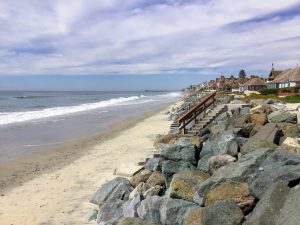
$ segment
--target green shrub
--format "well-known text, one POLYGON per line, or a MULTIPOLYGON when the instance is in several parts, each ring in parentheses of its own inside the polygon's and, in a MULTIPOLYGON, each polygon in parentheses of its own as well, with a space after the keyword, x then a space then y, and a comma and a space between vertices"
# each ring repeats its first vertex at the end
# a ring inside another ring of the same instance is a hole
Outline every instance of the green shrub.
POLYGON ((300 103, 300 95, 293 95, 289 96, 282 98, 280 99, 287 103, 300 103))
POLYGON ((292 87, 281 88, 280 91, 280 93, 297 92, 299 92, 300 88, 299 84, 298 86, 292 87))
POLYGON ((300 92, 300 85, 293 87, 280 88, 276 88, 268 89, 269 88, 259 90, 259 92, 263 95, 271 95, 269 94, 277 95, 279 93, 285 93, 296 92, 300 92))
POLYGON ((271 89, 265 88, 267 89, 262 89, 258 91, 263 95, 266 95, 273 94, 277 95, 279 91, 280 90, 275 88, 271 89))

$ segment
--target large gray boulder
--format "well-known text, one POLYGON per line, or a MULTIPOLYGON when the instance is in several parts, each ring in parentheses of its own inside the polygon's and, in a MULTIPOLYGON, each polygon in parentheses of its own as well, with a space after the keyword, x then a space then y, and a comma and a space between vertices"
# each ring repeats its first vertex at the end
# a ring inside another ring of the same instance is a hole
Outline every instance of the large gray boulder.
POLYGON ((236 128, 242 128, 246 125, 245 124, 252 122, 250 120, 249 114, 245 114, 243 115, 234 115, 234 116, 230 118, 229 123, 231 127, 236 128))
POLYGON ((153 222, 148 220, 143 220, 139 218, 125 218, 121 219, 117 225, 157 225, 153 222))
POLYGON ((300 179, 300 156, 295 154, 284 151, 276 151, 270 155, 261 165, 261 170, 257 173, 252 176, 248 181, 250 184, 250 189, 252 193, 256 198, 260 199, 264 193, 271 185, 277 181, 281 181, 287 184, 294 180, 300 179))
POLYGON ((142 200, 144 199, 142 195, 137 195, 132 199, 130 199, 123 204, 123 215, 126 217, 137 217, 137 209, 140 205, 142 200))
MULTIPOLYGON (((227 154, 232 156, 236 156, 237 155, 239 146, 236 140, 237 135, 235 131, 236 130, 227 130, 218 135, 212 139, 205 142, 200 153, 200 162, 198 162, 198 168, 205 167, 208 169, 208 164, 207 160, 212 156, 222 154, 227 154), (209 155, 210 157, 206 157, 209 155), (203 165, 200 164, 205 164, 203 165)), ((203 169, 205 170, 203 171, 209 171, 207 170, 203 169)))
POLYGON ((146 185, 148 189, 153 187, 157 185, 164 187, 165 185, 165 178, 161 173, 157 172, 153 172, 149 178, 146 183, 146 185))
POLYGON ((218 123, 212 126, 211 127, 210 129, 212 134, 215 135, 221 133, 225 131, 227 127, 227 125, 226 121, 218 121, 220 122, 216 122, 218 123))
POLYGON ((198 162, 197 169, 201 170, 205 172, 209 172, 209 164, 208 160, 212 157, 213 157, 213 154, 207 154, 203 156, 202 156, 198 162))
POLYGON ((163 187, 159 185, 155 185, 144 192, 143 195, 145 198, 149 198, 148 197, 156 195, 161 196, 163 195, 165 191, 164 187, 163 187))
POLYGON ((250 110, 250 107, 242 107, 240 110, 240 115, 244 115, 249 114, 250 110))
POLYGON ((176 173, 177 173, 182 170, 187 168, 190 169, 195 169, 195 167, 192 163, 184 161, 178 161, 166 160, 162 162, 162 174, 164 175, 166 182, 166 186, 169 187, 169 185, 172 179, 172 176, 176 173))
POLYGON ((218 170, 209 178, 198 186, 197 190, 193 198, 194 202, 199 204, 203 204, 203 198, 211 188, 223 182, 243 182, 247 181, 249 177, 258 172, 260 164, 265 160, 267 156, 271 154, 274 151, 271 149, 258 149, 247 154, 242 156, 240 160, 233 162, 226 166, 222 167, 218 170))
POLYGON ((148 160, 144 166, 146 170, 153 171, 160 171, 161 169, 161 162, 160 158, 152 158, 148 160))
POLYGON ((244 217, 242 210, 239 207, 233 200, 221 200, 216 202, 210 206, 203 209, 202 214, 202 225, 240 225, 244 217))
POLYGON ((193 197, 194 194, 198 185, 202 182, 209 178, 209 174, 199 170, 189 169, 184 169, 178 173, 174 174, 169 188, 170 196, 174 198, 178 198, 186 200, 192 201, 193 197))
POLYGON ((276 225, 283 225, 281 224, 288 225, 293 225, 300 224, 300 216, 299 212, 300 206, 300 185, 295 186, 297 187, 292 188, 285 202, 280 214, 277 222, 276 225))
POLYGON ((275 149, 276 148, 280 138, 282 134, 280 129, 278 128, 276 124, 272 123, 268 123, 262 127, 261 128, 256 134, 248 139, 246 143, 242 146, 241 150, 242 154, 245 154, 258 148, 271 148, 275 149))
POLYGON ((215 156, 214 156, 208 159, 209 171, 212 174, 220 168, 229 164, 232 162, 236 161, 236 158, 226 154, 220 154, 215 156))
POLYGON ((114 200, 105 202, 99 209, 98 215, 97 218, 97 223, 100 225, 116 225, 121 218, 124 217, 123 214, 123 207, 124 201, 122 200, 116 199, 114 200))
POLYGON ((167 160, 178 161, 185 161, 191 163, 195 165, 197 164, 196 159, 196 150, 194 145, 189 145, 185 146, 175 145, 177 146, 173 146, 161 152, 161 157, 167 160))
POLYGON ((134 187, 138 186, 141 182, 144 182, 145 183, 151 175, 152 173, 152 172, 148 170, 141 170, 141 171, 133 175, 130 180, 131 185, 134 187))
POLYGON ((300 126, 299 128, 298 124, 285 123, 277 123, 277 125, 282 131, 284 136, 289 137, 297 137, 297 136, 300 132, 300 126))
POLYGON ((182 225, 184 221, 186 215, 189 210, 196 208, 200 208, 199 206, 191 202, 185 201, 184 200, 167 198, 167 197, 152 196, 142 201, 141 206, 137 209, 139 217, 143 219, 150 220, 154 222, 159 225, 182 225))
POLYGON ((279 111, 275 111, 269 114, 268 117, 269 122, 277 123, 284 122, 293 123, 297 123, 297 114, 287 111, 283 111, 277 110, 279 111))
POLYGON ((109 201, 121 200, 124 201, 128 200, 130 192, 134 189, 133 188, 130 183, 126 178, 125 178, 118 177, 102 185, 93 195, 90 199, 90 202, 100 206, 106 202, 109 201))
MULTIPOLYGON (((246 222, 242 225, 267 225, 276 224, 276 222, 279 216, 281 210, 288 195, 290 191, 290 189, 287 185, 282 182, 276 182, 264 193, 262 197, 258 202, 252 213, 248 216, 246 222)), ((284 224, 286 223, 281 223, 284 224)))

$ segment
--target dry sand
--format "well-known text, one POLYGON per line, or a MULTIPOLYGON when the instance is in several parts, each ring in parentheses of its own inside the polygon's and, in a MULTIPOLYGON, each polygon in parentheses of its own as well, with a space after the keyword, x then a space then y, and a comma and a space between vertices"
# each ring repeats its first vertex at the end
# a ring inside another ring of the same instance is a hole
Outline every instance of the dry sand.
MULTIPOLYGON (((167 133, 171 122, 166 119, 165 110, 153 113, 149 118, 149 114, 132 123, 130 128, 111 132, 102 139, 94 139, 93 144, 72 144, 71 146, 79 148, 81 153, 79 157, 72 157, 71 150, 67 155, 57 150, 50 152, 46 158, 41 155, 34 159, 38 170, 23 170, 23 174, 20 169, 13 171, 19 163, 14 164, 7 168, 7 173, 1 168, 2 174, 1 178, 13 175, 19 177, 17 181, 13 179, 3 185, 0 198, 0 225, 7 225, 64 224, 68 225, 81 224, 86 224, 84 221, 84 215, 92 208, 98 207, 88 202, 89 197, 106 181, 114 177, 113 172, 116 168, 136 163, 148 153, 154 150, 153 145, 153 141, 157 135, 167 133), (17 186, 16 181, 22 183, 17 186), (67 161, 63 164, 57 162, 67 161), (52 155, 56 157, 54 161, 52 155), (52 166, 48 165, 50 161, 52 166)), ((20 165, 31 165, 33 160, 22 163, 20 165)), ((94 221, 89 224, 95 224, 94 221)))

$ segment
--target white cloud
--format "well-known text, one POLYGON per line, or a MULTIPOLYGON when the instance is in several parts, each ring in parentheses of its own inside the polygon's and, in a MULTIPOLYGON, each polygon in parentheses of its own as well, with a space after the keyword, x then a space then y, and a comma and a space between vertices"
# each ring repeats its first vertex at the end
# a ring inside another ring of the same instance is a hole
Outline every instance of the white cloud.
POLYGON ((79 0, 75 1, 69 0, 42 1, 34 0, 13 0, 0 3, 0 74, 104 74, 114 73, 127 74, 174 73, 191 69, 204 73, 228 72, 235 71, 242 67, 254 71, 266 71, 273 61, 279 67, 292 67, 300 60, 300 14, 289 10, 290 17, 282 19, 277 11, 284 10, 299 2, 294 0, 285 0, 261 1, 257 0, 243 1, 220 0, 190 1, 165 1, 159 0, 153 1, 131 0, 127 1, 115 0, 79 0), (272 12, 275 17, 269 16, 272 12), (262 17, 266 19, 255 20, 262 17))

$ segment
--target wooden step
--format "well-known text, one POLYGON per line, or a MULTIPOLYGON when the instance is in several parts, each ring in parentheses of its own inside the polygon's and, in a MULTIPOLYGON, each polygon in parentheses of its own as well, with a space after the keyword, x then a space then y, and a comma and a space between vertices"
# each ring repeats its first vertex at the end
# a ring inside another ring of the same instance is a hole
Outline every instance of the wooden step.
POLYGON ((186 134, 181 135, 184 137, 192 137, 196 135, 188 133, 186 134))

